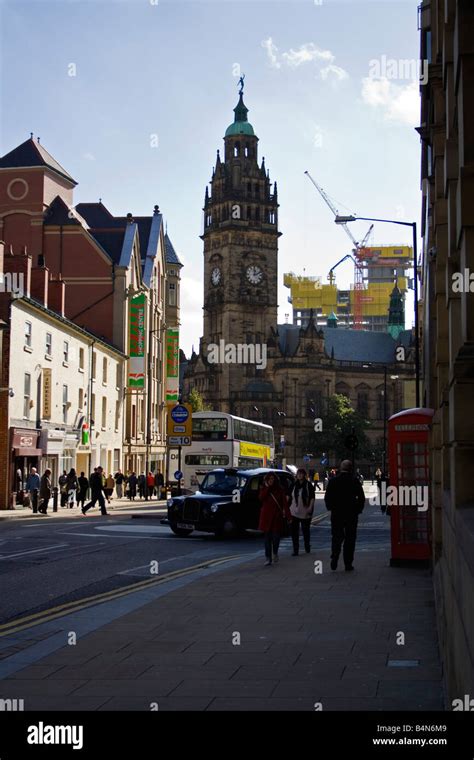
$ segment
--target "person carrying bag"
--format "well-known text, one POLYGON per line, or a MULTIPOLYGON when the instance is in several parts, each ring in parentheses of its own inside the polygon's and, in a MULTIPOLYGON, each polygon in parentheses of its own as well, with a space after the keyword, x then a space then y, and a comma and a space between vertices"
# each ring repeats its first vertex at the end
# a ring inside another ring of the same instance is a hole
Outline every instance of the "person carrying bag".
POLYGON ((292 517, 292 528, 293 556, 298 556, 299 552, 299 537, 300 525, 302 530, 305 549, 306 553, 310 553, 311 549, 310 544, 310 533, 311 519, 314 511, 315 495, 315 490, 313 484, 308 480, 306 471, 301 467, 296 474, 296 480, 291 493, 291 499, 290 510, 292 517))
POLYGON ((278 553, 281 536, 286 534, 288 524, 292 519, 288 505, 287 495, 275 474, 270 471, 265 477, 259 492, 259 499, 261 503, 261 508, 259 522, 259 529, 264 533, 265 549, 265 567, 279 561, 278 553))

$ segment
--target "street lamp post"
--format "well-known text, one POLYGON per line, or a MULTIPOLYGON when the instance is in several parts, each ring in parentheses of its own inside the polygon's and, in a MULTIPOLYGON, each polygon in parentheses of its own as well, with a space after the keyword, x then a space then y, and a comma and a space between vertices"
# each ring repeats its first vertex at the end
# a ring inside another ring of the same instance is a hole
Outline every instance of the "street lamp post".
POLYGON ((406 222, 398 220, 393 220, 363 217, 351 215, 347 216, 336 215, 335 224, 346 224, 357 220, 374 222, 395 224, 412 228, 413 240, 414 285, 414 318, 415 340, 415 379, 416 407, 420 407, 420 367, 419 344, 419 328, 418 305, 418 291, 417 254, 417 226, 416 222, 406 222))

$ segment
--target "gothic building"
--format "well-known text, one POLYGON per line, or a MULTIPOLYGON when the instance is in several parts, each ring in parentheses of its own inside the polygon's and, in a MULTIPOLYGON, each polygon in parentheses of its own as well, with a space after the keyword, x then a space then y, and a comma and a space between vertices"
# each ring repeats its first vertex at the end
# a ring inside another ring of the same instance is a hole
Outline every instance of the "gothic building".
POLYGON ((212 408, 273 424, 278 440, 284 440, 286 460, 299 464, 305 453, 304 440, 313 427, 313 419, 322 413, 330 394, 343 393, 373 423, 370 432, 374 447, 381 444, 385 389, 387 393, 387 415, 414 405, 414 393, 411 331, 406 331, 399 321, 399 299, 393 294, 390 318, 391 334, 337 328, 337 317, 331 315, 324 330, 311 318, 305 328, 290 324, 278 325, 277 313, 279 225, 277 183, 272 183, 263 158, 259 163, 257 136, 247 118, 248 111, 240 94, 233 123, 225 131, 223 160, 218 150, 209 190, 205 190, 204 213, 204 334, 200 341, 199 352, 192 355, 186 364, 182 389, 184 399, 195 386, 212 408))

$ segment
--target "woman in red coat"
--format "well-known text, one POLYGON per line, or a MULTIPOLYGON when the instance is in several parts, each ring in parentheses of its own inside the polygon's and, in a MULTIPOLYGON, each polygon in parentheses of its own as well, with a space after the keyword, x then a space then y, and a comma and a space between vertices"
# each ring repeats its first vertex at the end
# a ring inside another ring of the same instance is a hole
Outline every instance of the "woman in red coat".
POLYGON ((285 530, 285 522, 291 522, 291 514, 289 510, 287 494, 281 485, 277 476, 273 473, 268 473, 265 477, 259 493, 259 498, 262 504, 260 513, 259 526, 259 530, 264 532, 266 565, 272 565, 272 549, 273 551, 273 563, 278 562, 278 552, 281 535, 285 530))

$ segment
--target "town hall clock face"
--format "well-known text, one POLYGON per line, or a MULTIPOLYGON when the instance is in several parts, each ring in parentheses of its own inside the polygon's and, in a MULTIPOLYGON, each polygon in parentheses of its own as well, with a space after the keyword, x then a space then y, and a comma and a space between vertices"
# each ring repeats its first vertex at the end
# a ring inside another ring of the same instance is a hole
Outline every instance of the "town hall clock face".
POLYGON ((251 284, 257 285, 262 282, 263 276, 263 272, 260 266, 252 265, 246 268, 246 276, 248 280, 251 284))
POLYGON ((221 273, 220 268, 216 267, 212 270, 211 275, 211 281, 214 286, 216 286, 220 283, 221 279, 221 273))

